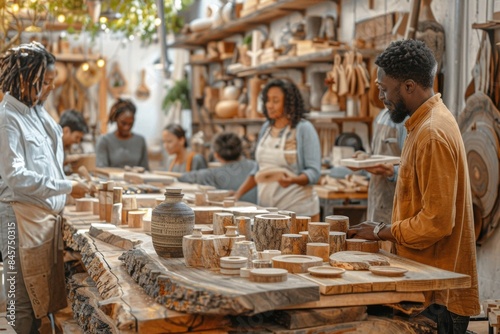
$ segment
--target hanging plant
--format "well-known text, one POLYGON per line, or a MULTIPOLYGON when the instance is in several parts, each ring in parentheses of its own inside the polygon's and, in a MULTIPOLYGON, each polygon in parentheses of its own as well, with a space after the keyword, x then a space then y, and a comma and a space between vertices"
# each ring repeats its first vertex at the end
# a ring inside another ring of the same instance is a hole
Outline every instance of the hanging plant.
MULTIPOLYGON (((104 29, 108 29, 112 32, 122 32, 126 37, 139 36, 143 42, 153 42, 157 33, 157 28, 161 21, 157 11, 156 0, 93 0, 101 4, 101 14, 99 22, 93 22, 88 12, 87 0, 26 0, 10 1, 0 0, 0 51, 4 51, 19 41, 22 33, 26 31, 40 31, 44 29, 44 23, 63 23, 68 25, 67 32, 76 32, 84 28, 94 36, 104 29), (15 32, 14 36, 9 36, 11 31, 15 32)), ((164 0, 164 20, 167 32, 179 32, 185 23, 179 13, 192 4, 194 0, 164 0)))
POLYGON ((189 83, 187 79, 181 79, 183 80, 176 81, 172 87, 170 87, 166 95, 163 100, 162 106, 164 110, 168 111, 175 102, 179 101, 182 109, 190 109, 190 88, 189 83))

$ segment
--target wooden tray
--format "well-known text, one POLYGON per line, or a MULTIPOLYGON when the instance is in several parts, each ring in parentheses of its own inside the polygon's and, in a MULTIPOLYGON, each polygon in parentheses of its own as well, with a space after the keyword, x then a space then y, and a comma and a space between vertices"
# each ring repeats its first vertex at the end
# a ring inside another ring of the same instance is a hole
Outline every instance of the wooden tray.
POLYGON ((340 165, 348 167, 362 168, 371 167, 381 163, 386 163, 399 164, 400 160, 400 157, 396 156, 377 155, 373 155, 368 158, 360 160, 353 158, 340 159, 340 165))
POLYGON ((392 266, 370 266, 369 269, 373 274, 381 276, 396 277, 400 276, 404 276, 407 271, 408 273, 408 270, 404 268, 392 266))

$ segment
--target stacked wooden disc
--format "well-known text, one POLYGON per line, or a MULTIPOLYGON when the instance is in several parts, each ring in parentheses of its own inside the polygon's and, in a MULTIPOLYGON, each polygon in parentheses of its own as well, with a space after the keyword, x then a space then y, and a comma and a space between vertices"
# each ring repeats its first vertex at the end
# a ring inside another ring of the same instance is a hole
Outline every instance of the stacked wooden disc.
POLYGON ((306 273, 309 267, 317 266, 321 266, 323 263, 323 259, 319 257, 303 255, 283 255, 272 258, 273 268, 278 268, 285 269, 291 273, 306 273))
POLYGON ((246 267, 248 261, 248 257, 236 256, 229 256, 225 257, 221 257, 220 260, 220 273, 226 275, 240 275, 240 268, 242 268, 246 267))
POLYGON ((473 198, 474 216, 477 242, 481 243, 489 238, 500 222, 499 180, 500 154, 500 127, 493 125, 498 123, 500 113, 488 96, 481 91, 477 91, 467 99, 465 108, 458 116, 457 121, 460 127, 466 151, 473 198))
POLYGON ((287 270, 283 269, 273 268, 255 268, 250 271, 250 280, 254 282, 263 283, 270 283, 283 282, 287 280, 287 276, 288 274, 287 270))

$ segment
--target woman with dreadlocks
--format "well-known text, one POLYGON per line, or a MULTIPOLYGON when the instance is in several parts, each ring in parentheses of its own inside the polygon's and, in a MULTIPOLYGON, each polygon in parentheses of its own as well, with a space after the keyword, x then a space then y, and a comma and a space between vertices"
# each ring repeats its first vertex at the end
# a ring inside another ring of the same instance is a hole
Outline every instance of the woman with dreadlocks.
POLYGON ((126 166, 134 167, 139 166, 149 170, 148 153, 145 139, 140 135, 133 133, 132 130, 135 120, 136 106, 130 100, 118 99, 111 108, 109 118, 109 123, 116 123, 117 127, 115 131, 102 136, 98 141, 96 145, 96 167, 112 167, 123 168, 126 166))
POLYGON ((85 195, 90 190, 85 184, 64 179, 63 160, 62 130, 44 108, 43 104, 53 89, 56 74, 54 57, 41 44, 34 42, 15 47, 0 56, 0 88, 5 95, 0 105, 0 150, 2 154, 0 158, 0 243, 4 263, 9 265, 6 273, 7 307, 7 320, 13 326, 17 333, 37 333, 41 323, 40 319, 48 315, 53 321, 52 313, 66 306, 66 299, 62 252, 61 215, 68 193, 77 198, 85 195))
POLYGON ((276 207, 282 210, 290 210, 299 215, 311 216, 312 221, 319 221, 319 199, 312 186, 318 182, 320 176, 321 158, 319 140, 317 133, 313 125, 303 118, 304 112, 304 104, 300 93, 295 84, 288 80, 277 79, 269 82, 262 91, 263 113, 267 119, 260 131, 255 156, 258 166, 241 186, 235 194, 237 200, 247 192, 257 186, 258 194, 258 204, 267 207, 276 207), (273 177, 265 177, 271 171, 275 172, 273 177))

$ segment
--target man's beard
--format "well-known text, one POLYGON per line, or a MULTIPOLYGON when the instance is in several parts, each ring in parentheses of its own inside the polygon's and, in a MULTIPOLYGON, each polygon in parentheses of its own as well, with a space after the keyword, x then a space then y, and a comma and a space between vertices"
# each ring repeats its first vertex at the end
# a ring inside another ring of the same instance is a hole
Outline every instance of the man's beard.
POLYGON ((390 113, 390 117, 393 122, 398 123, 402 123, 410 113, 403 100, 399 99, 395 106, 394 110, 390 113))

